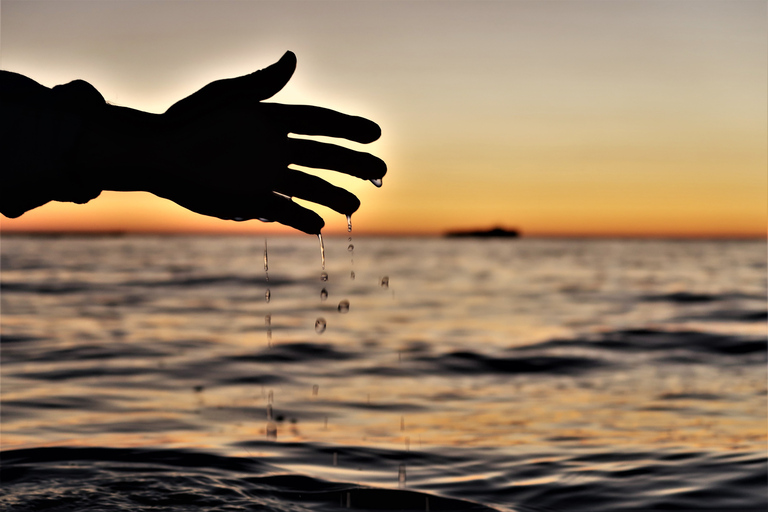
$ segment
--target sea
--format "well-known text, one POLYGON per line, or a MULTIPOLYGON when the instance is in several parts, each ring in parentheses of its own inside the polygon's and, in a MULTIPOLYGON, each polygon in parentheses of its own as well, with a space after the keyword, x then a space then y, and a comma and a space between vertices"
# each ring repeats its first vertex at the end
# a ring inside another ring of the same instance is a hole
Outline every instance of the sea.
POLYGON ((456 510, 513 512, 598 511, 765 511, 768 506, 766 241, 386 238, 355 236, 325 238, 325 265, 316 237, 210 236, 3 236, 0 241, 2 290, 0 508, 5 511, 215 511, 456 510))

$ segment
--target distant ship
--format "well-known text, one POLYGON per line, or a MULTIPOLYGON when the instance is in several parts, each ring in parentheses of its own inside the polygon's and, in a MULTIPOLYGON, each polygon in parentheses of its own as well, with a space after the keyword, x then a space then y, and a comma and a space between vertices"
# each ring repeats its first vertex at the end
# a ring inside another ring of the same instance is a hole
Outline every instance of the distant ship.
POLYGON ((497 227, 487 230, 454 231, 447 232, 445 237, 458 238, 516 238, 520 237, 519 231, 514 229, 507 229, 499 227, 497 227))

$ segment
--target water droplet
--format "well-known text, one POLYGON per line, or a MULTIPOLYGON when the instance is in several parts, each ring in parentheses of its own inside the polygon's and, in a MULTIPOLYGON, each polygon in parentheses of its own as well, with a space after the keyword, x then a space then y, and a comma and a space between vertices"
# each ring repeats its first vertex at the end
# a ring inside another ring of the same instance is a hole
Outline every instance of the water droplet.
POLYGON ((350 307, 350 303, 346 300, 342 300, 339 304, 338 307, 338 311, 343 314, 349 313, 348 312, 350 307))
POLYGON ((355 273, 356 272, 352 271, 350 273, 350 279, 353 280, 354 280, 356 276, 355 277, 355 273))
POLYGON ((402 488, 406 486, 406 465, 404 464, 400 464, 399 466, 398 477, 398 485, 401 489, 402 488))
POLYGON ((374 178, 376 179, 371 179, 370 182, 378 188, 379 188, 382 186, 383 182, 381 178, 374 178))
POLYGON ((273 403, 274 399, 274 394, 273 390, 270 390, 268 393, 267 400, 269 404, 273 403))
POLYGON ((388 288, 389 286, 389 277, 387 276, 385 276, 381 278, 380 285, 383 288, 388 288))
POLYGON ((266 303, 269 303, 271 299, 271 293, 270 289, 267 289, 265 293, 265 299, 266 303))
POLYGON ((273 418, 273 408, 271 404, 268 404, 266 409, 267 417, 268 420, 272 420, 273 418))
POLYGON ((323 288, 320 293, 321 302, 327 300, 328 296, 328 291, 325 289, 327 288, 323 288))
POLYGON ((326 282, 327 282, 329 277, 327 273, 326 272, 322 272, 320 276, 321 281, 326 282))
POLYGON ((325 267, 325 255, 324 244, 322 236, 319 232, 317 235, 320 244, 321 258, 321 262, 322 268, 324 271, 325 267))
POLYGON ((267 241, 265 238, 264 245, 264 269, 267 273, 269 269, 268 264, 268 254, 267 241))
POLYGON ((350 252, 354 251, 354 246, 353 244, 349 244, 347 248, 348 251, 350 252))
POLYGON ((317 396, 319 391, 319 386, 318 384, 314 384, 312 388, 312 394, 313 396, 317 396))
POLYGON ((266 434, 267 438, 272 439, 276 439, 277 437, 277 426, 274 422, 270 421, 267 423, 266 430, 266 434))
POLYGON ((351 215, 346 215, 347 224, 348 230, 348 232, 351 232, 352 230, 351 217, 351 215))
POLYGON ((267 327, 271 326, 271 316, 272 315, 268 314, 266 315, 265 316, 265 324, 267 327))
POLYGON ((315 330, 318 334, 322 334, 326 329, 326 323, 325 319, 321 317, 322 318, 318 318, 315 322, 315 330))

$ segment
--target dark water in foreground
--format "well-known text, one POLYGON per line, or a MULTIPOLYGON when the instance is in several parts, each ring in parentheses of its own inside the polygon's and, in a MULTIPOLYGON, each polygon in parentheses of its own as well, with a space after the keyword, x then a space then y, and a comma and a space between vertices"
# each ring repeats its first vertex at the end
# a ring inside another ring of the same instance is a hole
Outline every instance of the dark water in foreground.
POLYGON ((183 237, 63 238, 4 237, 2 241, 2 445, 0 507, 4 510, 497 510, 504 511, 765 510, 768 505, 766 434, 766 253, 765 242, 714 242, 355 239, 352 252, 346 238, 326 240, 328 281, 321 281, 317 241, 299 238, 269 240, 269 282, 264 278, 264 239, 183 237))

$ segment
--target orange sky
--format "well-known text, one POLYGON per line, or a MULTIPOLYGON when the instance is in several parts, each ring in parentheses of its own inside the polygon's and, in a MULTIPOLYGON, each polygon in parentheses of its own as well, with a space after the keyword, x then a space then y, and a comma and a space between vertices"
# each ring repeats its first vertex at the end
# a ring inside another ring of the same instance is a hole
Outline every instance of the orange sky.
MULTIPOLYGON (((356 233, 440 233, 448 229, 500 225, 518 227, 527 235, 765 236, 768 214, 768 1, 748 0, 504 1, 194 1, 3 1, 1 5, 0 67, 25 74, 49 87, 78 78, 90 81, 111 102, 158 113, 211 80, 244 74, 266 66, 290 48, 299 58, 293 81, 271 101, 316 104, 371 118, 383 127, 383 139, 365 148, 387 160, 389 171, 381 190, 365 182, 320 174, 358 194, 364 204, 352 218, 356 233)), ((283 232, 279 226, 206 219, 146 193, 106 193, 86 206, 52 203, 12 220, 0 218, 2 230, 121 230, 207 232, 283 232)), ((345 218, 326 209, 314 207, 326 219, 325 233, 346 231, 345 218)))

